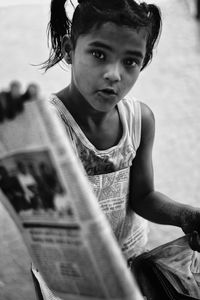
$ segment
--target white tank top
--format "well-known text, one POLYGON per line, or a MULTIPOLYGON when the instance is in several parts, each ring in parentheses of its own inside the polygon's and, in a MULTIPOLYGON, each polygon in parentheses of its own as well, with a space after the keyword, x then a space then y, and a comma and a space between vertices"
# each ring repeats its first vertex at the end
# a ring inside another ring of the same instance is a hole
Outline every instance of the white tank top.
POLYGON ((106 150, 98 150, 87 138, 70 113, 56 95, 52 95, 50 102, 54 107, 65 125, 67 133, 71 141, 76 154, 80 158, 98 200, 99 205, 107 217, 118 242, 126 259, 137 256, 144 251, 147 240, 147 221, 136 214, 131 208, 129 202, 129 188, 130 168, 140 143, 141 133, 141 112, 140 103, 134 99, 123 99, 117 105, 123 130, 122 136, 118 144, 106 150))

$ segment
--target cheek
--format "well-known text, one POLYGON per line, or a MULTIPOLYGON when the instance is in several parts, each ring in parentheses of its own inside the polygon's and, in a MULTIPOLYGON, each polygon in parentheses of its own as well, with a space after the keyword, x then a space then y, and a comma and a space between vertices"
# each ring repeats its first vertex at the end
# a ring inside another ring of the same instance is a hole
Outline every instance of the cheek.
POLYGON ((73 68, 73 78, 76 85, 79 90, 83 92, 89 90, 92 84, 92 77, 93 79, 92 73, 88 65, 87 64, 80 61, 78 63, 77 62, 73 68))
POLYGON ((128 74, 126 80, 126 87, 127 89, 131 89, 134 85, 138 78, 140 73, 139 69, 138 71, 137 71, 132 74, 128 74))

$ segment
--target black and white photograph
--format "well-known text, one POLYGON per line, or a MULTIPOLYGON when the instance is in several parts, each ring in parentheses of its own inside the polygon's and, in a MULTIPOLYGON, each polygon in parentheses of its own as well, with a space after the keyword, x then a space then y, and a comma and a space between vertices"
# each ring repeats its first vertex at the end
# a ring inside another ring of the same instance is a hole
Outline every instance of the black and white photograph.
POLYGON ((200 27, 200 0, 0 0, 0 206, 0 300, 167 300, 200 299, 200 202, 199 198, 200 182, 200 27), (19 222, 14 219, 11 211, 15 212, 19 222), (28 238, 31 231, 33 238, 31 244, 28 238), (34 262, 30 268, 30 261, 34 262))
POLYGON ((0 161, 0 190, 6 197, 16 212, 21 216, 40 215, 49 213, 56 216, 72 215, 73 214, 69 206, 67 199, 67 192, 61 184, 49 155, 47 151, 36 151, 34 152, 22 153, 13 155, 0 161))

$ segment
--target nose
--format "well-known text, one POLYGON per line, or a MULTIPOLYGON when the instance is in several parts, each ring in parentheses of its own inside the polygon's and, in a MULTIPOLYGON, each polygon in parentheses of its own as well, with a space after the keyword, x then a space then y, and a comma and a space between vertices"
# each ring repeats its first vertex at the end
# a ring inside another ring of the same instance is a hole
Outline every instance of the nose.
POLYGON ((111 82, 117 82, 121 80, 121 68, 119 64, 117 63, 113 64, 110 64, 108 65, 104 74, 104 79, 105 79, 111 82))

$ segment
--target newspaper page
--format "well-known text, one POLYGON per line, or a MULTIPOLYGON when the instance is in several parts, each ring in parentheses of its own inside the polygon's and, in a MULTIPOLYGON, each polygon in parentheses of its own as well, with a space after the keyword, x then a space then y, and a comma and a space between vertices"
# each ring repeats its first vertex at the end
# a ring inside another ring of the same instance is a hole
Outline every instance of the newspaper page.
POLYGON ((169 299, 180 300, 187 299, 194 300, 200 299, 200 253, 192 250, 189 244, 190 233, 175 240, 169 242, 140 255, 134 260, 132 267, 136 275, 144 295, 149 299, 169 299))
POLYGON ((35 100, 25 104, 25 110, 13 120, 5 121, 0 127, 0 199, 10 214, 21 233, 28 249, 35 267, 43 278, 45 283, 55 296, 64 300, 105 299, 141 300, 142 298, 135 280, 127 267, 126 262, 116 241, 107 219, 100 209, 96 198, 86 177, 81 164, 73 151, 61 121, 46 100, 35 100))
POLYGON ((192 297, 195 299, 200 299, 200 253, 193 251, 190 247, 188 243, 189 236, 187 235, 182 237, 168 243, 164 245, 158 247, 149 252, 147 256, 154 262, 157 268, 160 272, 173 287, 178 293, 192 297))

